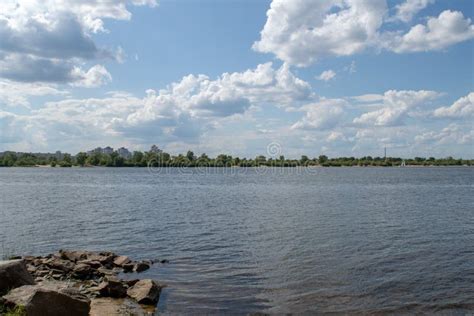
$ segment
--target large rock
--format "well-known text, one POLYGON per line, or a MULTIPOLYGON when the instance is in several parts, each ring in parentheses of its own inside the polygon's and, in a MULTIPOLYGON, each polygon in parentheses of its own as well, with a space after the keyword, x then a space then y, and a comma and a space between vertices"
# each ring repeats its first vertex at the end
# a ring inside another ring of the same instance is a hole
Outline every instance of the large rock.
POLYGON ((103 282, 99 284, 98 288, 97 288, 100 295, 104 297, 108 297, 121 298, 126 297, 127 293, 127 288, 118 280, 109 279, 109 280, 103 282))
POLYGON ((31 285, 35 284, 33 277, 29 273, 26 266, 25 262, 22 260, 10 260, 8 261, 0 261, 0 295, 7 293, 9 290, 25 285, 31 285))
POLYGON ((39 285, 26 285, 15 289, 9 292, 9 294, 4 296, 6 306, 10 307, 23 306, 27 315, 36 315, 59 316, 67 315, 70 316, 88 316, 90 308, 90 301, 86 296, 79 293, 76 289, 70 288, 64 283, 47 283, 39 285))
POLYGON ((120 316, 124 315, 143 316, 148 315, 139 304, 132 300, 127 298, 123 299, 103 298, 94 298, 91 302, 90 316, 105 316, 103 315, 112 316, 120 316))
POLYGON ((127 293, 130 297, 135 299, 138 303, 142 304, 151 305, 156 305, 158 302, 161 290, 161 287, 154 281, 150 279, 145 279, 137 282, 130 288, 128 289, 127 293))
POLYGON ((129 263, 131 260, 130 261, 129 257, 125 256, 119 256, 115 258, 114 263, 116 266, 120 266, 121 267, 125 264, 129 263))
POLYGON ((59 253, 62 259, 68 260, 74 262, 87 259, 88 255, 89 252, 85 251, 73 251, 63 250, 59 250, 59 253))
POLYGON ((136 263, 134 267, 134 271, 139 273, 149 269, 150 268, 150 264, 147 262, 142 262, 144 261, 136 263))

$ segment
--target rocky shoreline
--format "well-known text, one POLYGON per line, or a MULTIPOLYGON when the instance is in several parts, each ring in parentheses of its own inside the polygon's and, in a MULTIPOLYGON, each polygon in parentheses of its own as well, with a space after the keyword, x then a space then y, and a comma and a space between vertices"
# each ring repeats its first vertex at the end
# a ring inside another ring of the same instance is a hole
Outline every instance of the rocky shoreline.
MULTIPOLYGON (((81 316, 90 315, 94 316, 111 315, 153 315, 163 286, 152 279, 121 279, 122 273, 139 273, 148 269, 156 262, 150 260, 142 261, 133 261, 128 257, 109 252, 100 252, 76 250, 60 250, 59 252, 45 256, 33 256, 15 257, 10 260, 0 262, 0 315, 62 315, 81 316)), ((168 263, 165 259, 160 263, 168 263)))

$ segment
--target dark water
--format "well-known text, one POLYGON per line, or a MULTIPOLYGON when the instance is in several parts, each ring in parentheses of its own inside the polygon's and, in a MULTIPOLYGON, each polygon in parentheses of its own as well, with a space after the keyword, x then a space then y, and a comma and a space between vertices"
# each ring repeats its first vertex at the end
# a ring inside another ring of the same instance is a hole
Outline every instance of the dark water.
POLYGON ((160 299, 159 310, 166 313, 229 313, 244 314, 258 311, 272 313, 332 312, 341 313, 408 313, 473 314, 474 307, 474 168, 327 168, 308 171, 293 169, 242 170, 238 169, 188 170, 169 169, 165 172, 151 173, 146 169, 82 169, 0 168, 0 252, 43 254, 63 248, 82 248, 113 251, 142 259, 167 258, 171 264, 154 266, 142 276, 153 277, 168 285, 160 299))

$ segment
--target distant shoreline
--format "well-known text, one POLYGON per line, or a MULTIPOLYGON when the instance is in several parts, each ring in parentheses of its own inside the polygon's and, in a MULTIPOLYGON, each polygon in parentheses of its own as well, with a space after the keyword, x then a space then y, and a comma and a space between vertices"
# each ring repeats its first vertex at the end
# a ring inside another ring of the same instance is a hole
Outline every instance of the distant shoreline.
POLYGON ((268 166, 264 165, 258 166, 96 166, 92 165, 80 166, 75 165, 66 167, 46 165, 32 165, 30 166, 0 166, 0 168, 45 168, 66 169, 71 168, 76 169, 113 168, 125 169, 136 168, 142 169, 143 168, 155 168, 178 169, 197 169, 210 168, 214 169, 235 168, 243 169, 272 168, 292 169, 297 168, 435 168, 439 167, 448 168, 474 167, 474 165, 408 165, 404 166, 396 165, 369 165, 365 166, 359 165, 355 165, 351 166, 347 165, 332 165, 324 166, 320 165, 302 166, 297 165, 295 166, 268 166))

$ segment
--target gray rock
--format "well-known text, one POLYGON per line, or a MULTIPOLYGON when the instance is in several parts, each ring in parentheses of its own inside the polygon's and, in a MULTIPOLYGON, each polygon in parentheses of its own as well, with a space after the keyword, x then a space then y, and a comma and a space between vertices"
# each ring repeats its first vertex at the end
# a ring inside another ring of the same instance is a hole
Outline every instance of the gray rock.
POLYGON ((135 272, 141 272, 149 269, 150 268, 150 264, 146 262, 139 262, 135 264, 134 269, 135 272))
POLYGON ((158 303, 161 290, 161 287, 154 281, 150 279, 145 279, 137 282, 132 287, 128 289, 127 293, 129 297, 134 298, 138 303, 142 304, 151 305, 155 305, 158 303))
POLYGON ((122 282, 121 282, 117 280, 109 280, 103 282, 98 285, 98 291, 100 295, 100 296, 107 297, 121 298, 126 297, 127 293, 127 289, 122 282))
POLYGON ((93 269, 88 265, 83 263, 79 263, 77 264, 76 264, 73 270, 74 277, 78 278, 79 279, 85 279, 89 278, 92 274, 93 273, 93 269))
POLYGON ((29 273, 26 266, 25 262, 22 260, 11 260, 9 261, 0 261, 0 295, 6 293, 10 290, 24 285, 31 285, 35 284, 33 277, 29 273))
POLYGON ((114 263, 117 266, 121 267, 125 264, 129 263, 131 260, 130 261, 129 257, 125 256, 119 256, 115 258, 114 263))
POLYGON ((24 307, 27 315, 37 315, 60 316, 66 315, 71 316, 88 316, 90 308, 90 301, 86 296, 81 294, 75 289, 71 288, 65 283, 47 283, 39 285, 27 285, 19 287, 9 292, 9 294, 4 296, 5 301, 5 305, 11 307, 20 306, 24 307))

